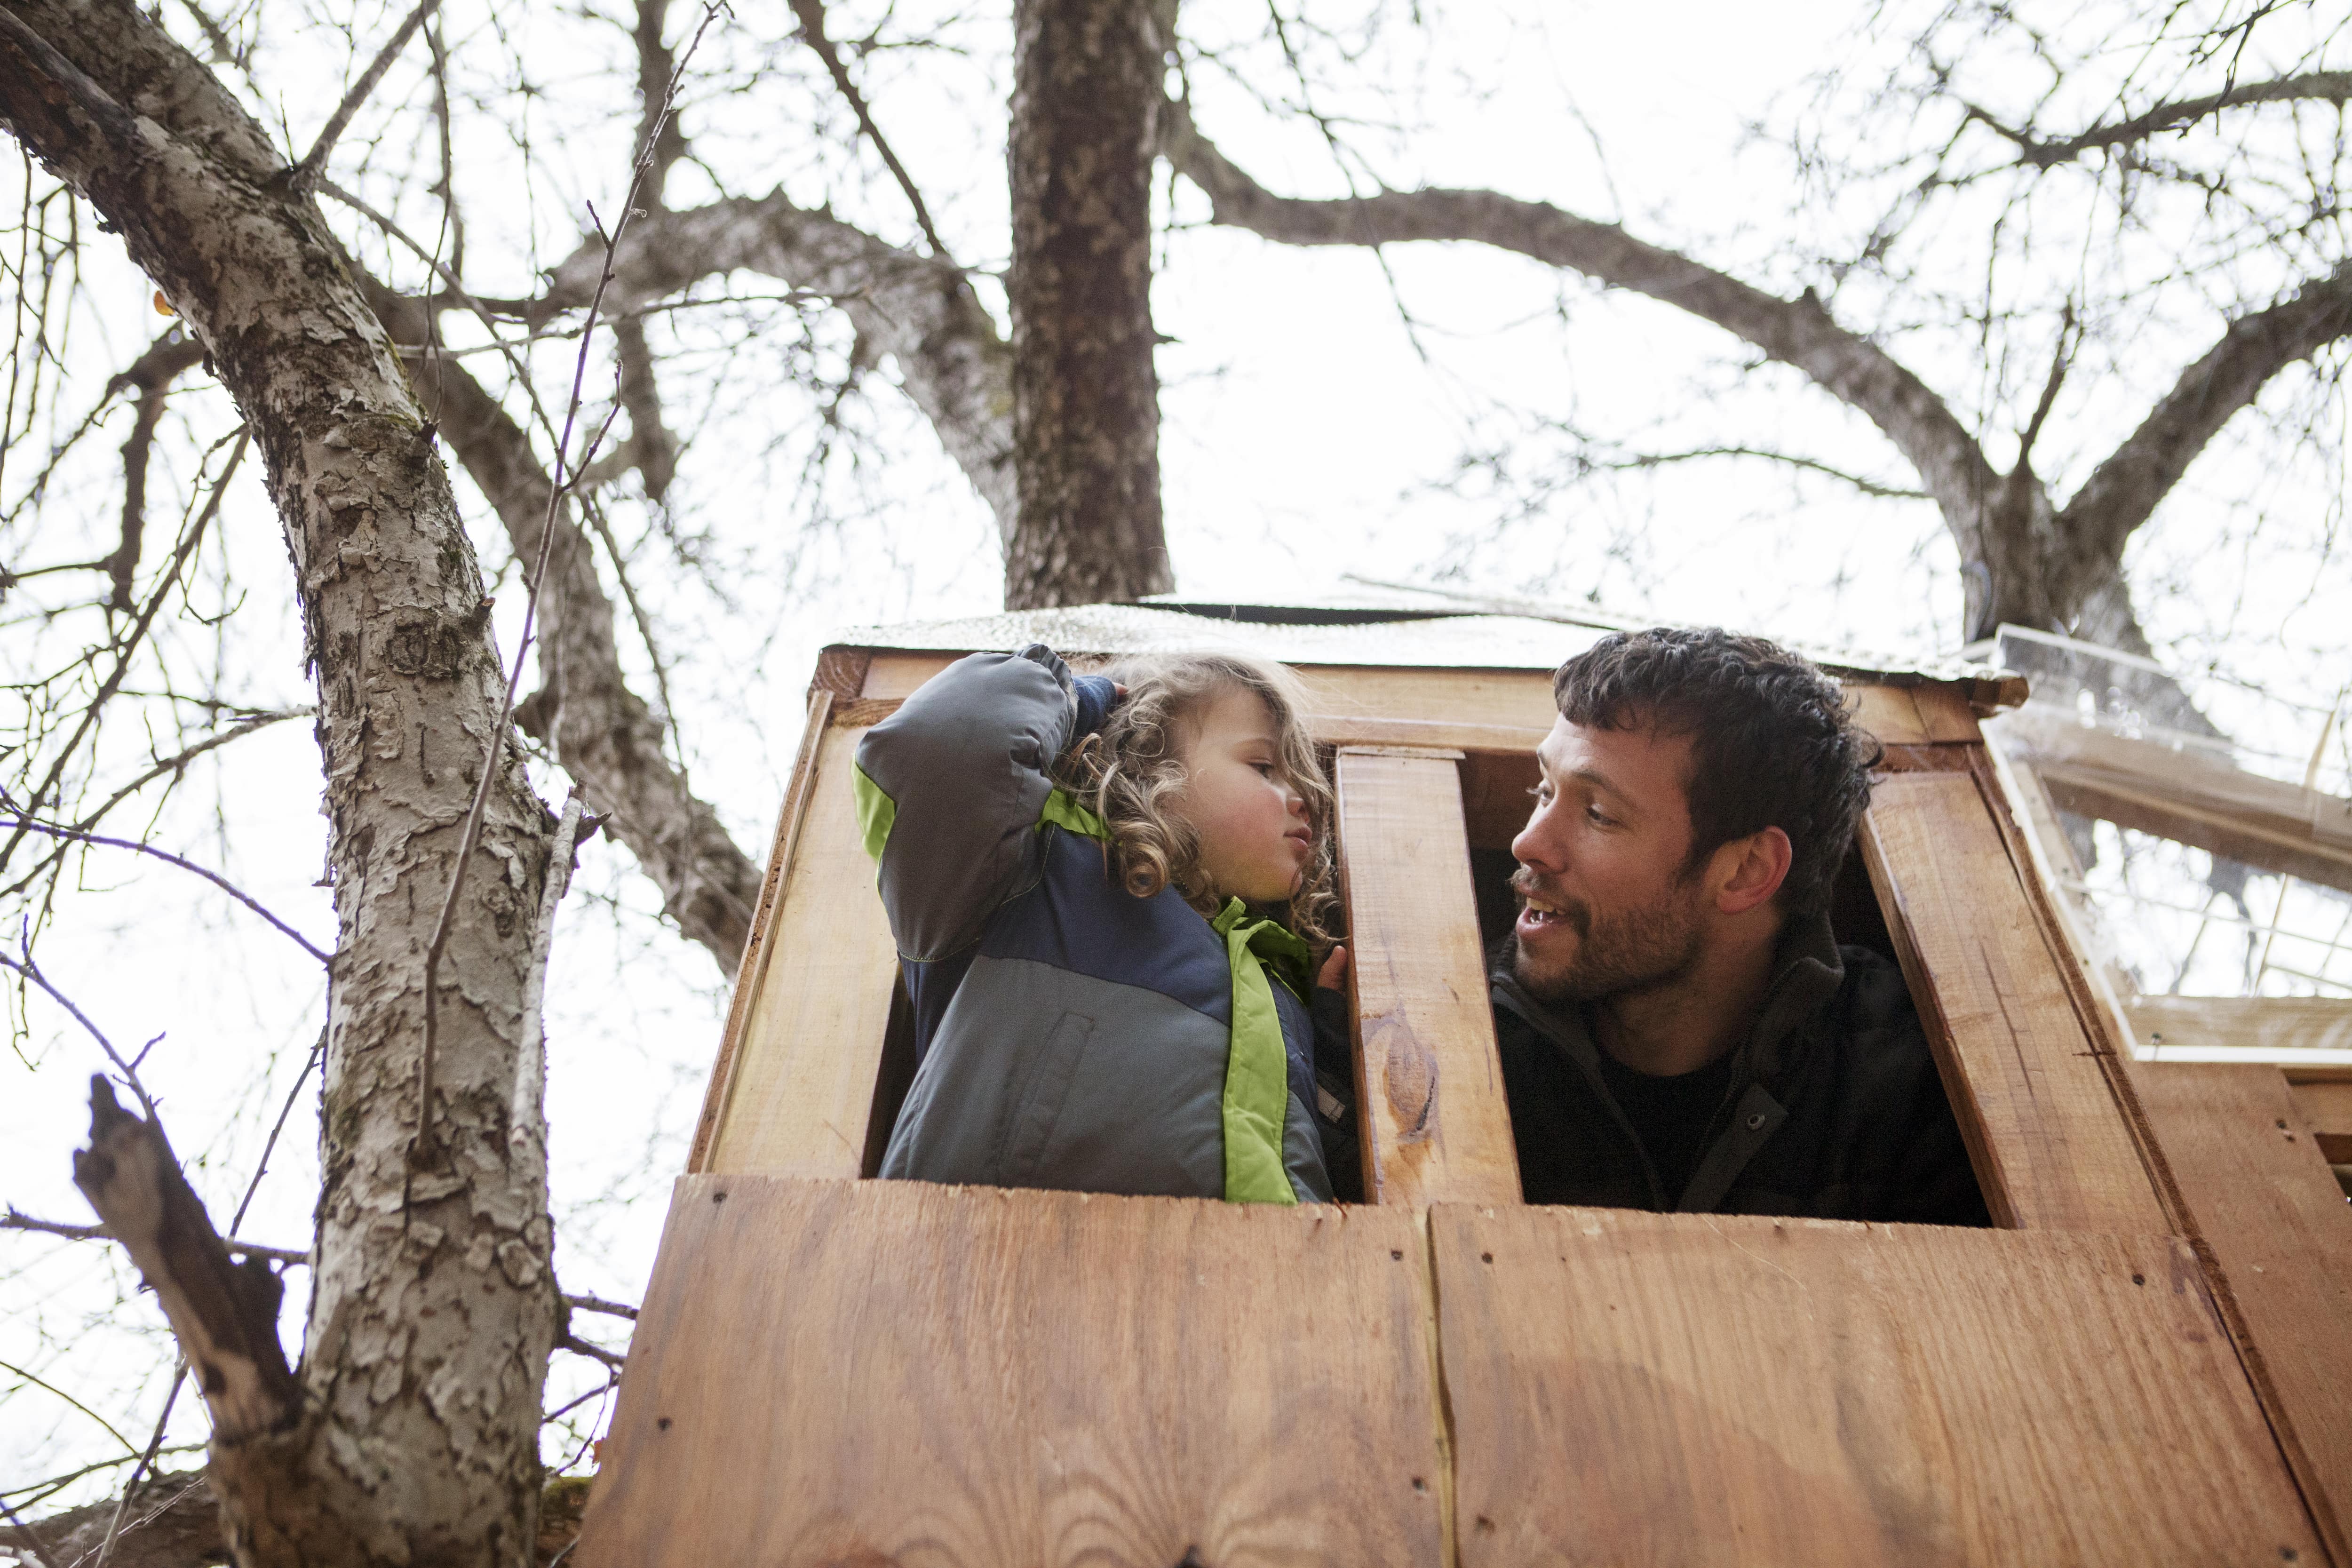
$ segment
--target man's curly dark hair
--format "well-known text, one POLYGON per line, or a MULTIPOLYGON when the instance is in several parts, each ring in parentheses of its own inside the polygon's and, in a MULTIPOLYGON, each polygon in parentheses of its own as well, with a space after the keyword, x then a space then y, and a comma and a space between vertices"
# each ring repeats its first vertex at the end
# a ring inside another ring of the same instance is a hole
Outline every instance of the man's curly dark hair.
POLYGON ((1691 765, 1685 785, 1694 839, 1683 874, 1693 875, 1719 846, 1776 825, 1788 834, 1794 858, 1777 900, 1787 915, 1808 916, 1827 910, 1832 885, 1870 797, 1870 773, 1884 754, 1875 739, 1855 726, 1839 685, 1810 662, 1768 640, 1714 629, 1660 628, 1607 636, 1559 668, 1554 679, 1555 700, 1565 720, 1591 730, 1645 730, 1692 737, 1691 765))

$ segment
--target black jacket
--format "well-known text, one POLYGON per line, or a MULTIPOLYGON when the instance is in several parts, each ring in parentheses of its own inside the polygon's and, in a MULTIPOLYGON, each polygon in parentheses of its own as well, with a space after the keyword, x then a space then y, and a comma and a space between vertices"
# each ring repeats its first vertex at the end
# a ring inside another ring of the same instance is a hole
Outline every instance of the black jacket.
POLYGON ((1869 949, 1836 946, 1824 917, 1792 922, 1781 938, 1776 973, 1748 1038, 1734 1051, 1728 1086, 1696 1170, 1683 1193, 1668 1194, 1601 1076, 1598 1049, 1577 1006, 1551 1008, 1530 998, 1512 977, 1507 938, 1491 979, 1496 1033, 1526 1201, 1541 1204, 1980 1226, 1990 1219, 1926 1037, 1899 968, 1869 949))

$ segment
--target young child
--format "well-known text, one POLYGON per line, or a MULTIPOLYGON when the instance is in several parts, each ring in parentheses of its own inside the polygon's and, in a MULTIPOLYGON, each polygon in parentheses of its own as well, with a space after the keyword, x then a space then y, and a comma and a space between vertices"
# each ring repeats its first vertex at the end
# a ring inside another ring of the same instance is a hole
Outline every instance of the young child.
POLYGON ((881 1166, 883 1177, 1289 1204, 1333 1196, 1317 1121, 1308 963, 1336 902, 1328 829, 1333 802, 1286 672, 1241 657, 1204 654, 1133 659, 1107 676, 1075 677, 1049 648, 1034 645, 1020 653, 969 656, 929 681, 859 744, 854 787, 915 1016, 918 1068, 881 1166))

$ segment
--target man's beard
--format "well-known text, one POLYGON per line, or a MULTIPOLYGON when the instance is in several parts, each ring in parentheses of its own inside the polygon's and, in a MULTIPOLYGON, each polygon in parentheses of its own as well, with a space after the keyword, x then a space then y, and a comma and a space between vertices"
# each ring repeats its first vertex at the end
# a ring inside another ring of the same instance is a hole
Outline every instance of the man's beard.
POLYGON ((1526 867, 1518 868, 1511 884, 1522 905, 1530 890, 1544 895, 1579 935, 1575 952, 1565 963, 1539 969, 1514 941, 1514 976, 1535 999, 1552 1005, 1589 1002, 1620 994, 1658 989, 1684 978, 1695 966, 1705 941, 1698 910, 1686 893, 1693 881, 1678 879, 1663 897, 1646 905, 1597 916, 1589 904, 1546 890, 1526 867))

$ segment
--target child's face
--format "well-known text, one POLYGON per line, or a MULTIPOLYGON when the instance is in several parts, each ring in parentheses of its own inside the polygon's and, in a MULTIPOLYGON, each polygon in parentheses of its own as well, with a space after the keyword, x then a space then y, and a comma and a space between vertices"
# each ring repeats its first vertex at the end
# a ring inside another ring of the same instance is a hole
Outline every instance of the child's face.
POLYGON ((1187 780, 1173 805, 1199 837, 1201 867, 1215 894, 1255 902, 1279 902, 1292 896, 1312 852, 1314 829, 1304 801, 1285 778, 1275 722, 1264 701, 1254 692, 1237 689, 1220 694, 1202 710, 1183 753, 1187 780))

